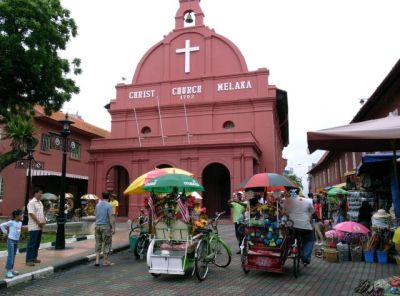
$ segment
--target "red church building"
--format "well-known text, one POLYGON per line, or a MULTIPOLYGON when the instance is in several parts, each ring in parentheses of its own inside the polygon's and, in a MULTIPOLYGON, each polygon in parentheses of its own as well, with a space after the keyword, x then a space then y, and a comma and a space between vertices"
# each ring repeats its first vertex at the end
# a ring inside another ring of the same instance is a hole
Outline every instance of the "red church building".
POLYGON ((143 205, 143 197, 123 196, 122 192, 136 177, 156 167, 178 167, 192 172, 205 188, 203 202, 209 213, 227 209, 227 200, 243 179, 259 172, 273 172, 282 173, 287 161, 282 156, 282 149, 288 145, 288 105, 286 92, 268 83, 269 71, 265 67, 250 72, 240 51, 231 41, 204 25, 204 15, 200 7, 200 0, 179 0, 180 6, 175 16, 175 28, 162 40, 149 49, 138 64, 131 83, 116 85, 116 98, 106 106, 112 118, 110 138, 92 140, 90 148, 89 192, 99 194, 104 190, 111 190, 117 193, 120 203, 119 215, 133 217, 143 205))

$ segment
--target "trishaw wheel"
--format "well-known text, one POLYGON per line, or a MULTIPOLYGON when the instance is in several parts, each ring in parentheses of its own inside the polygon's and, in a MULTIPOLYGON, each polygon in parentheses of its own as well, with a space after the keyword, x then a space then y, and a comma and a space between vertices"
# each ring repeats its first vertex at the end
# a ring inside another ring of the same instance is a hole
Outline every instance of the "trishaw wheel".
POLYGON ((200 241, 199 244, 196 249, 195 271, 195 273, 199 281, 203 281, 206 277, 208 272, 208 262, 207 257, 208 253, 207 248, 207 243, 204 241, 200 241))
POLYGON ((244 241, 242 245, 245 247, 242 250, 241 259, 242 269, 245 274, 249 273, 250 270, 245 268, 245 266, 247 263, 247 249, 244 243, 244 241))
POLYGON ((152 273, 151 274, 152 276, 156 278, 160 276, 162 274, 152 273))
POLYGON ((293 273, 295 278, 297 278, 299 276, 300 270, 300 262, 301 258, 299 253, 297 253, 293 258, 293 273))
POLYGON ((228 249, 227 248, 220 240, 214 240, 210 242, 211 246, 211 250, 214 254, 214 264, 219 267, 225 268, 226 267, 230 264, 231 260, 231 256, 228 249))
POLYGON ((137 259, 140 259, 142 255, 146 253, 146 251, 148 244, 147 238, 145 236, 141 236, 138 240, 137 244, 136 245, 135 251, 135 255, 137 259))

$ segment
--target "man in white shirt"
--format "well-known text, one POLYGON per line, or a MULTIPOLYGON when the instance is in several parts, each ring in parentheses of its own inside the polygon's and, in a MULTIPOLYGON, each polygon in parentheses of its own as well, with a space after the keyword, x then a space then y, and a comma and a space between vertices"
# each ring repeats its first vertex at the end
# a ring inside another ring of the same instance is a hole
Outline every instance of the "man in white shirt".
POLYGON ((312 251, 314 243, 314 235, 313 228, 311 224, 311 216, 314 212, 314 209, 312 199, 301 197, 296 194, 292 194, 291 197, 286 197, 283 201, 283 206, 285 211, 289 217, 289 219, 293 221, 296 232, 300 235, 302 242, 302 261, 305 265, 310 264, 311 260, 312 251))
POLYGON ((29 236, 27 245, 26 258, 26 266, 33 266, 37 263, 40 263, 41 261, 37 259, 38 255, 38 250, 41 242, 42 230, 46 222, 43 210, 43 205, 41 199, 43 191, 43 187, 34 187, 34 196, 29 202, 27 206, 29 219, 28 222, 28 226, 29 236))

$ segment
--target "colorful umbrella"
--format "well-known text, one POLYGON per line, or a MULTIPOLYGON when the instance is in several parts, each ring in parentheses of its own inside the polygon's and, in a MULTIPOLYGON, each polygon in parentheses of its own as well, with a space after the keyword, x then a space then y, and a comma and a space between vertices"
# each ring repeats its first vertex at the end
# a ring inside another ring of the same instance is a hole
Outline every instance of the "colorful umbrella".
POLYGON ((347 191, 341 188, 336 187, 332 187, 327 193, 328 196, 335 196, 340 194, 341 195, 347 195, 347 191))
POLYGON ((357 233, 366 234, 370 232, 370 231, 368 228, 361 224, 356 222, 350 221, 347 221, 336 224, 334 227, 335 230, 350 233, 357 233))
POLYGON ((255 175, 245 180, 239 185, 239 189, 245 189, 261 187, 266 188, 270 191, 277 190, 282 190, 282 188, 298 188, 298 185, 288 178, 282 175, 274 173, 260 173, 255 175))
POLYGON ((67 199, 71 199, 72 198, 73 199, 74 198, 73 194, 69 193, 65 193, 65 198, 67 199))
POLYGON ((84 200, 97 200, 99 199, 96 195, 92 194, 86 194, 80 197, 82 198, 79 199, 84 200))
POLYGON ((59 198, 59 197, 52 193, 43 193, 42 195, 42 199, 45 200, 58 200, 59 198))
POLYGON ((187 175, 181 174, 166 174, 168 175, 163 175, 155 178, 150 181, 143 187, 145 191, 149 192, 162 193, 168 193, 172 192, 174 187, 176 187, 178 192, 185 192, 204 191, 203 186, 199 184, 199 182, 193 178, 187 175))
POLYGON ((147 192, 143 189, 144 185, 154 178, 162 175, 171 174, 182 174, 190 176, 193 176, 193 174, 189 172, 182 169, 171 167, 173 168, 169 168, 155 169, 150 171, 142 175, 137 178, 128 186, 124 192, 124 194, 134 194, 144 193, 147 192))

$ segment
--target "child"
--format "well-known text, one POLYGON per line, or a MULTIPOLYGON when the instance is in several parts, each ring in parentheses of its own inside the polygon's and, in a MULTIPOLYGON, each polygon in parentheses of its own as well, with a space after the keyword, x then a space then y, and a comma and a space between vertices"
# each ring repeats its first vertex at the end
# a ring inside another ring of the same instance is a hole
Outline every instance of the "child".
POLYGON ((12 212, 12 220, 4 223, 0 224, 0 228, 4 235, 8 236, 7 243, 7 247, 8 255, 5 268, 6 270, 6 278, 13 278, 14 276, 19 274, 17 271, 13 270, 16 252, 17 252, 18 244, 20 237, 22 225, 23 213, 21 209, 17 209, 12 212))

